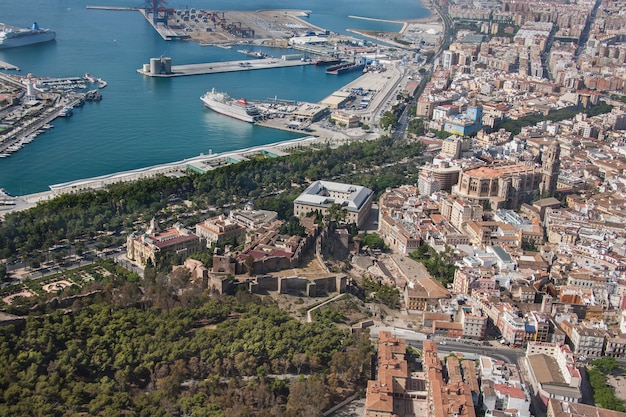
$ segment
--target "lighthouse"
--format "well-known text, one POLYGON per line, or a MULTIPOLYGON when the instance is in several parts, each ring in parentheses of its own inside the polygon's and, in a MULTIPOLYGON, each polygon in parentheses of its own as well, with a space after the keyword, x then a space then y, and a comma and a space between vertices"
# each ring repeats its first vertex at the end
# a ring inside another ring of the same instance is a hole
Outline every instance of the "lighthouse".
POLYGON ((28 74, 26 80, 26 90, 25 101, 34 101, 38 100, 37 93, 35 87, 35 80, 32 75, 33 74, 28 74))

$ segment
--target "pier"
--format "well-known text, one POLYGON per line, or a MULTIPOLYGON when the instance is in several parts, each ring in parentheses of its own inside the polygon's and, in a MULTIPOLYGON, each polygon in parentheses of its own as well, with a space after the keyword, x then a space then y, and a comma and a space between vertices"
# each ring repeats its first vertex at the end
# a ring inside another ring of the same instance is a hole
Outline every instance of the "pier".
POLYGON ((7 70, 11 70, 20 71, 20 68, 14 65, 7 62, 1 61, 0 62, 0 69, 7 70))
POLYGON ((147 10, 143 8, 137 8, 144 17, 163 39, 167 41, 174 40, 187 39, 191 37, 181 29, 176 29, 171 27, 167 25, 167 21, 163 22, 158 20, 156 21, 150 18, 147 10))
POLYGON ((22 91, 26 88, 26 96, 30 95, 26 103, 18 106, 10 112, 12 121, 0 135, 0 158, 5 158, 18 151, 25 145, 33 141, 37 135, 47 128, 51 127, 50 122, 59 117, 63 117, 65 109, 81 105, 86 101, 97 101, 102 98, 97 89, 85 92, 76 90, 85 90, 88 84, 98 83, 98 88, 106 87, 106 81, 87 74, 83 77, 47 78, 33 78, 33 82, 29 77, 12 76, 0 73, 0 80, 3 85, 12 87, 18 91, 22 91), (37 94, 44 93, 48 95, 46 100, 41 99, 37 94), (30 80, 24 83, 23 79, 30 80), (33 89, 36 84, 37 90, 33 89))
POLYGON ((129 7, 109 6, 108 6, 87 5, 86 8, 87 9, 107 10, 124 11, 136 11, 140 9, 137 7, 129 7))
POLYGON ((308 65, 312 64, 308 61, 294 60, 289 60, 274 58, 256 59, 245 61, 212 62, 208 63, 181 65, 174 66, 166 65, 160 65, 164 62, 172 62, 165 58, 152 58, 150 64, 144 64, 143 68, 136 70, 140 74, 153 77, 166 77, 164 78, 183 76, 209 74, 240 71, 245 71, 286 67, 308 65))
POLYGON ((64 108, 78 106, 83 97, 74 97, 68 100, 61 100, 49 108, 45 110, 34 119, 24 124, 19 126, 12 130, 8 134, 0 136, 0 156, 7 157, 12 153, 17 151, 22 148, 25 144, 30 143, 44 127, 45 125, 49 126, 51 122, 61 115, 64 108))

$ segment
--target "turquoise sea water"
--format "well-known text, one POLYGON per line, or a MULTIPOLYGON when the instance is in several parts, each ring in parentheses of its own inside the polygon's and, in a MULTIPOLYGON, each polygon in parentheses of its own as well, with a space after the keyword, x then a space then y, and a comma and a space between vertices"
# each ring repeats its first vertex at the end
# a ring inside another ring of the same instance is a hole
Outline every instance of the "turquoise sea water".
MULTIPOLYGON (((6 24, 27 27, 34 21, 57 32, 57 41, 50 43, 0 51, 0 60, 19 66, 21 75, 32 73, 38 76, 55 77, 82 76, 86 71, 107 81, 108 86, 102 90, 103 100, 74 110, 74 117, 54 120, 54 127, 9 158, 0 159, 0 187, 13 194, 19 195, 48 190, 48 185, 179 160, 203 153, 228 151, 300 137, 292 133, 254 126, 219 115, 203 107, 199 97, 212 86, 233 96, 259 100, 271 97, 317 102, 357 77, 358 73, 333 76, 325 74, 324 69, 311 66, 161 79, 143 77, 135 71, 151 58, 162 55, 172 56, 173 65, 245 59, 235 50, 200 46, 193 42, 164 42, 138 12, 85 9, 87 5, 143 6, 143 1, 61 0, 0 0, 0 20, 6 24)), ((221 0, 208 2, 194 0, 181 3, 169 1, 167 6, 175 8, 193 7, 214 10, 311 9, 310 23, 338 32, 345 32, 346 28, 388 31, 399 29, 398 24, 349 18, 350 15, 392 20, 423 17, 429 14, 417 0, 361 1, 308 0, 296 2, 273 0, 228 2, 221 0)), ((287 51, 271 50, 264 51, 278 57, 287 51)))

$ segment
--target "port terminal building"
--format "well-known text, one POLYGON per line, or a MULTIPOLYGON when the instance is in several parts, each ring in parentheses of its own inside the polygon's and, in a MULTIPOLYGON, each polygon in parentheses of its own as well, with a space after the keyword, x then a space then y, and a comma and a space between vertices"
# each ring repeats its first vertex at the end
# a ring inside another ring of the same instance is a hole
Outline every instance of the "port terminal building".
POLYGON ((350 101, 353 97, 353 93, 346 91, 335 91, 334 93, 322 100, 321 104, 325 105, 332 109, 339 109, 345 107, 345 104, 350 101))
POLYGON ((321 119, 330 112, 328 106, 311 103, 301 103, 293 113, 291 113, 291 118, 299 122, 315 122, 321 119))

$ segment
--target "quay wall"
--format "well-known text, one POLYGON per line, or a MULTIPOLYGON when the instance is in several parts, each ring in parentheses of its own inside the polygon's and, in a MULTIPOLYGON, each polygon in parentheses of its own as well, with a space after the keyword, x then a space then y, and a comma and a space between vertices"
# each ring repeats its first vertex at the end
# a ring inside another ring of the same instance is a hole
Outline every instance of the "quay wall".
POLYGON ((297 60, 286 60, 278 58, 264 59, 257 59, 222 62, 213 62, 196 64, 174 65, 171 66, 171 72, 158 73, 154 73, 144 68, 137 69, 136 71, 144 76, 167 78, 185 76, 245 71, 278 68, 296 66, 310 65, 312 62, 297 60))

